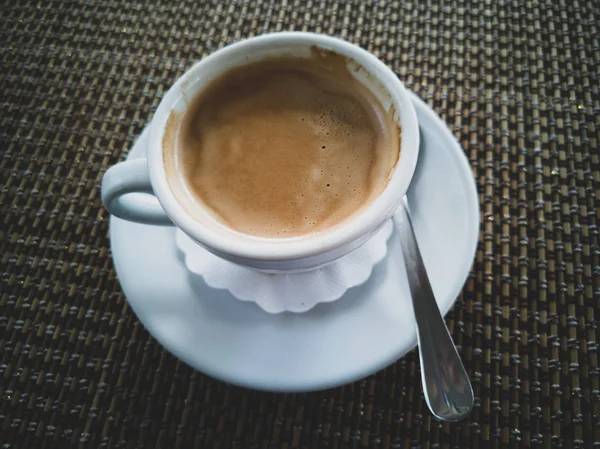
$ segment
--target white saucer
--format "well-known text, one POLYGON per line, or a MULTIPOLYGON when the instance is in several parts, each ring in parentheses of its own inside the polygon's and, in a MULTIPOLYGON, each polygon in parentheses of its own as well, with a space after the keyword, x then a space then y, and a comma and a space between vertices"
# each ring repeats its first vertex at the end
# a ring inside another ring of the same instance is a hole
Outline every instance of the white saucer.
MULTIPOLYGON (((241 302, 226 291, 209 288, 200 277, 188 271, 175 244, 175 228, 136 224, 111 217, 110 230, 112 254, 120 282, 131 307, 150 333, 169 351, 196 369, 221 380, 255 389, 278 391, 303 391, 323 389, 354 381, 375 372, 401 357, 415 346, 416 338, 413 313, 397 235, 390 237, 388 255, 374 269, 368 282, 349 290, 337 302, 318 305, 306 313, 270 315, 254 304, 241 302)), ((479 212, 476 188, 469 164, 460 146, 439 117, 424 102, 413 96, 422 134, 420 160, 409 199, 415 231, 440 309, 445 314, 456 300, 468 275, 476 250, 479 228, 479 212)), ((142 157, 139 145, 128 157, 142 157)))

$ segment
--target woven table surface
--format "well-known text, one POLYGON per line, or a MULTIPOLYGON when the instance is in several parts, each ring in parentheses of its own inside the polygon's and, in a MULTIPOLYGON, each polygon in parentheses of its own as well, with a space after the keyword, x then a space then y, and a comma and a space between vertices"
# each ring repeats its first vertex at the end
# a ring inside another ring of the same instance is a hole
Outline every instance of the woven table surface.
POLYGON ((484 448, 517 447, 564 448, 600 447, 600 365, 597 339, 600 314, 600 244, 598 236, 600 186, 599 3, 567 0, 429 2, 292 0, 271 3, 249 0, 229 3, 182 0, 155 2, 24 0, 0 5, 0 406, 0 448, 141 447, 188 448, 484 448), (423 398, 416 351, 364 380, 332 390, 301 394, 276 394, 246 390, 204 376, 165 351, 141 325, 126 302, 113 268, 108 237, 109 216, 101 205, 99 183, 107 167, 123 159, 171 84, 192 64, 222 46, 252 35, 281 30, 308 30, 342 37, 371 51, 387 63, 412 90, 438 111, 465 150, 478 184, 482 223, 478 250, 470 276, 447 321, 473 383, 477 403, 469 419, 455 424, 439 423, 430 416, 423 398))

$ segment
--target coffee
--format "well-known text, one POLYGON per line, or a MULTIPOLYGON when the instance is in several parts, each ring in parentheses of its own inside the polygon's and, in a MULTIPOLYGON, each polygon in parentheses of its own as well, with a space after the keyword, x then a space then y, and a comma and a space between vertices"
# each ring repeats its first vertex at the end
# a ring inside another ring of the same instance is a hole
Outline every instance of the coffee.
POLYGON ((272 238, 293 237, 322 231, 337 225, 363 209, 382 192, 399 157, 400 130, 393 119, 391 111, 386 111, 374 95, 351 75, 343 58, 317 52, 310 58, 283 58, 269 59, 232 69, 219 77, 193 99, 183 114, 170 117, 163 142, 165 167, 169 184, 178 201, 192 216, 199 205, 228 227, 249 235, 272 238))

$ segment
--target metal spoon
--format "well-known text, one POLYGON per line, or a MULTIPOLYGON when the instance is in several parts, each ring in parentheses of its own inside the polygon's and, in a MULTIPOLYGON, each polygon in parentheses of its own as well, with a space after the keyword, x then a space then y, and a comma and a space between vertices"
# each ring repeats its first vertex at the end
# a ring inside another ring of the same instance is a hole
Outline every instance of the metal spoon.
POLYGON ((474 397, 471 383, 437 305, 418 246, 410 217, 406 197, 404 205, 400 207, 396 217, 412 299, 417 328, 417 333, 422 381, 426 402, 433 415, 440 420, 453 422, 466 418, 473 407, 474 397))

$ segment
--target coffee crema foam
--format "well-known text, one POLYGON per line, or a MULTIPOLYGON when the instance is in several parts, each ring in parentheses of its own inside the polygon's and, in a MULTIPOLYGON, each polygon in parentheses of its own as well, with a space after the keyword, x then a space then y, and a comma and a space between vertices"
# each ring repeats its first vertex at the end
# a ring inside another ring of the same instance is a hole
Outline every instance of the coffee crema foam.
POLYGON ((345 58, 330 54, 315 52, 311 58, 274 58, 232 69, 212 82, 190 102, 184 114, 171 114, 163 141, 165 166, 170 187, 180 204, 194 217, 199 206, 209 210, 212 216, 227 227, 252 236, 274 238, 295 237, 322 231, 337 225, 363 209, 383 191, 398 160, 400 149, 400 130, 392 117, 393 111, 385 111, 375 96, 349 73, 345 58))

